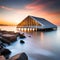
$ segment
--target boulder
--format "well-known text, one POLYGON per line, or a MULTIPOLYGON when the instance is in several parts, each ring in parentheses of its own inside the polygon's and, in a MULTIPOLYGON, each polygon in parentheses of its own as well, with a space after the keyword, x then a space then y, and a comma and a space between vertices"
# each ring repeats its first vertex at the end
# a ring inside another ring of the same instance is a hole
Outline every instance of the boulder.
POLYGON ((0 58, 0 60, 6 60, 4 56, 1 55, 0 58))
POLYGON ((13 42, 17 40, 17 39, 16 35, 12 34, 3 34, 2 37, 6 39, 10 42, 13 42))
POLYGON ((0 33, 6 33, 6 31, 4 30, 0 30, 0 33))
POLYGON ((25 36, 21 35, 20 34, 20 38, 27 38, 25 36))
POLYGON ((22 40, 20 40, 20 43, 22 44, 26 43, 22 40))
POLYGON ((22 54, 18 54, 10 58, 9 60, 28 60, 28 57, 26 53, 20 53, 22 54))
POLYGON ((5 47, 5 46, 0 40, 0 47, 5 47))
POLYGON ((12 31, 0 30, 0 33, 4 34, 8 34, 6 33, 10 34, 14 34, 14 31, 12 31))
POLYGON ((7 44, 10 45, 10 42, 6 39, 2 37, 0 37, 0 41, 2 41, 2 42, 7 44))
POLYGON ((18 37, 19 36, 21 38, 26 38, 23 32, 23 34, 22 34, 18 32, 16 33, 18 37))
POLYGON ((2 55, 7 59, 8 59, 10 54, 11 54, 11 51, 7 49, 3 48, 0 49, 0 54, 2 55))
POLYGON ((0 40, 4 43, 10 44, 11 43, 16 41, 17 39, 16 33, 12 31, 10 31, 0 30, 0 40))
POLYGON ((23 53, 15 60, 28 60, 28 56, 24 53, 23 53))
POLYGON ((2 36, 2 33, 0 33, 0 36, 2 36))

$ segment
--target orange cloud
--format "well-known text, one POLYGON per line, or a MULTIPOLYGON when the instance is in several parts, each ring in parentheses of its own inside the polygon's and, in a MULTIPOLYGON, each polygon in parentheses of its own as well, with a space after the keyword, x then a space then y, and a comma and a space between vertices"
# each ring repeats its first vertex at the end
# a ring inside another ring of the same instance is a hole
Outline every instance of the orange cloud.
POLYGON ((53 4, 53 2, 49 2, 46 4, 38 4, 36 3, 40 2, 40 0, 34 0, 36 1, 25 6, 27 7, 24 7, 28 10, 32 11, 33 12, 37 12, 36 15, 37 13, 41 14, 46 15, 44 14, 48 15, 52 16, 50 15, 55 16, 60 15, 60 12, 52 11, 51 11, 47 9, 45 9, 47 6, 53 4))
POLYGON ((44 7, 44 5, 38 5, 30 4, 25 7, 25 8, 31 10, 36 10, 34 11, 38 10, 42 10, 44 7))

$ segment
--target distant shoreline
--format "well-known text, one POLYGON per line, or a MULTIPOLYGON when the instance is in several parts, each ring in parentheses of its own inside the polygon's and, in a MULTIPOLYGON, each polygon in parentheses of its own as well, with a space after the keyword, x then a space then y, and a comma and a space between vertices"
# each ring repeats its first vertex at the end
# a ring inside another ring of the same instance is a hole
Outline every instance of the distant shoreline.
POLYGON ((10 25, 4 24, 0 24, 0 26, 18 26, 16 25, 10 25))
POLYGON ((1 26, 18 26, 16 25, 0 25, 1 26))

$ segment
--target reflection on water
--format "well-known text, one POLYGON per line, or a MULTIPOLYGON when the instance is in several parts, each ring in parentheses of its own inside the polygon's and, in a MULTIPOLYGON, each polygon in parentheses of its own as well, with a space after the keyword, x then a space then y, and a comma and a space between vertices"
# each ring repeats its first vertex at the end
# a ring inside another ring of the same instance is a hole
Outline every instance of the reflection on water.
MULTIPOLYGON (((28 54, 29 60, 60 60, 60 32, 59 34, 60 30, 60 26, 57 31, 43 32, 42 32, 37 31, 39 32, 32 31, 31 30, 29 31, 24 30, 26 31, 23 30, 24 34, 25 32, 26 38, 27 39, 23 39, 25 42, 25 44, 21 44, 20 42, 21 38, 20 40, 19 37, 18 37, 16 42, 10 46, 8 46, 6 47, 12 51, 12 55, 11 53, 10 57, 15 55, 16 54, 23 52, 26 52, 27 56, 28 54), (29 37, 30 36, 32 37, 29 37)), ((6 29, 10 31, 10 30, 15 31, 16 31, 16 27, 0 27, 2 29, 6 29)))

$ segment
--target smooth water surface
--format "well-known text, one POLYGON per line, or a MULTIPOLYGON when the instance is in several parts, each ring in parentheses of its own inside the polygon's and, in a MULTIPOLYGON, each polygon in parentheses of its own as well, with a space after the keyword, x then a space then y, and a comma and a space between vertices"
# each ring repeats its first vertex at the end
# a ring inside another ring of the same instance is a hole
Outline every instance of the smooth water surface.
MULTIPOLYGON (((59 28, 55 31, 44 32, 38 31, 39 32, 33 31, 29 32, 28 30, 28 32, 24 32, 26 37, 25 39, 19 39, 19 37, 17 37, 17 41, 11 45, 6 47, 7 48, 12 51, 11 55, 9 56, 11 57, 19 53, 24 52, 28 55, 29 59, 30 60, 60 60, 60 27, 57 27, 59 28), (25 44, 21 44, 20 41, 20 40, 24 40, 25 42, 25 44)), ((0 27, 2 30, 15 31, 16 33, 16 27, 14 26, 0 26, 0 27)))

